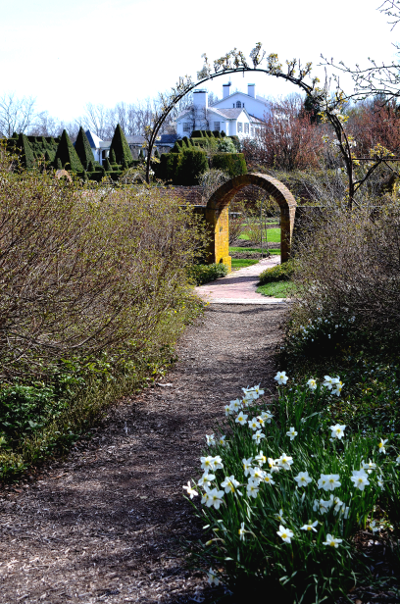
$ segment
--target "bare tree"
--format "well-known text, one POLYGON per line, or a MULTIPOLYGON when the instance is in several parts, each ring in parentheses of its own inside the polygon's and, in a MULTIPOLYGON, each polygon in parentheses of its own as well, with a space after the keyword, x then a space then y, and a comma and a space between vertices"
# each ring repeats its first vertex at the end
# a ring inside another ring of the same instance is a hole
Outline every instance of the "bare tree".
POLYGON ((57 119, 51 116, 48 111, 44 111, 37 114, 34 124, 31 127, 29 131, 30 134, 36 136, 55 137, 60 136, 64 128, 64 124, 57 119))
POLYGON ((100 104, 94 105, 96 104, 88 103, 85 106, 85 111, 84 115, 80 120, 83 127, 88 129, 93 132, 101 139, 106 138, 108 126, 109 118, 109 111, 104 105, 100 104))
POLYGON ((16 98, 13 93, 5 93, 0 99, 0 134, 4 137, 10 138, 14 132, 23 133, 27 131, 31 124, 35 114, 34 110, 35 100, 33 97, 28 97, 16 98))

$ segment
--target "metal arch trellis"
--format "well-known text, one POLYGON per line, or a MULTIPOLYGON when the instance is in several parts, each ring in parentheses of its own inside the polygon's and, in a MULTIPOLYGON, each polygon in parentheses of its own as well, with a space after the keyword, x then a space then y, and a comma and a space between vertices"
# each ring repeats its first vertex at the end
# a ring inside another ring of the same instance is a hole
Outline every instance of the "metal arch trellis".
POLYGON ((298 86, 309 96, 314 96, 317 101, 322 101, 325 97, 325 91, 317 86, 319 80, 316 76, 309 84, 303 80, 310 75, 312 64, 307 62, 303 68, 299 59, 294 59, 286 62, 287 68, 284 72, 276 54, 271 54, 266 57, 266 53, 262 48, 262 44, 258 42, 250 54, 251 63, 249 63, 243 53, 235 49, 219 59, 214 61, 214 69, 212 70, 206 54, 202 55, 204 59, 204 66, 197 74, 197 79, 195 83, 190 76, 181 77, 169 95, 160 94, 161 112, 156 118, 153 128, 148 127, 147 132, 146 182, 150 183, 150 176, 152 156, 152 152, 160 130, 167 117, 180 100, 188 93, 198 86, 217 77, 229 75, 235 73, 258 72, 284 79, 298 86), (266 60, 266 67, 261 67, 261 63, 266 60))

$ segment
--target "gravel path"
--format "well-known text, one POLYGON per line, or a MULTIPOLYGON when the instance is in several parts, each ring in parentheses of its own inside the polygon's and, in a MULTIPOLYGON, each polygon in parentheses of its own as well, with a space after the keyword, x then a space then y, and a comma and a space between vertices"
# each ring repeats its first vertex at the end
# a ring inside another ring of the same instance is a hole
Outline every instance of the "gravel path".
POLYGON ((121 401, 111 410, 104 424, 95 430, 91 441, 78 444, 65 460, 58 461, 44 472, 41 480, 9 488, 0 495, 0 600, 1 604, 127 603, 169 603, 209 602, 211 596, 202 572, 185 568, 183 542, 201 537, 201 529, 192 514, 190 505, 182 498, 182 485, 196 474, 205 434, 223 415, 223 404, 240 394, 241 387, 261 382, 263 387, 273 389, 274 353, 281 339, 280 323, 284 320, 285 305, 214 305, 208 307, 203 319, 186 331, 178 346, 179 360, 160 385, 121 401))

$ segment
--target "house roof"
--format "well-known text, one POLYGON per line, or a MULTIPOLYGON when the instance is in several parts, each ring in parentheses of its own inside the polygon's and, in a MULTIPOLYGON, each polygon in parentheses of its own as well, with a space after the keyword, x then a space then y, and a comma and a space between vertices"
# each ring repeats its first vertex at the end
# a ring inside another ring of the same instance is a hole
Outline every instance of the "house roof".
POLYGON ((101 140, 96 134, 89 130, 85 132, 89 142, 92 149, 95 149, 100 147, 101 140))
POLYGON ((239 94, 249 98, 260 102, 268 106, 269 102, 269 101, 264 97, 257 95, 254 98, 253 96, 241 91, 235 91, 233 92, 227 96, 220 99, 213 104, 213 108, 214 107, 232 97, 237 94, 239 94))

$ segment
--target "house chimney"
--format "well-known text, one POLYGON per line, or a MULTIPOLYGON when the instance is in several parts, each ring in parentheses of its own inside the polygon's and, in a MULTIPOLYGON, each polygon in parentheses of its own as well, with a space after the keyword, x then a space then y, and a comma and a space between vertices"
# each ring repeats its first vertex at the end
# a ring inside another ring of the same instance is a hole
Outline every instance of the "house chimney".
POLYGON ((226 84, 223 84, 223 98, 225 98, 229 96, 230 94, 230 90, 231 82, 230 82, 226 84))
POLYGON ((193 103, 196 108, 201 109, 207 109, 208 107, 208 91, 203 89, 204 90, 194 90, 193 93, 193 103))
POLYGON ((255 98, 255 84, 248 84, 248 95, 254 98, 255 98))

